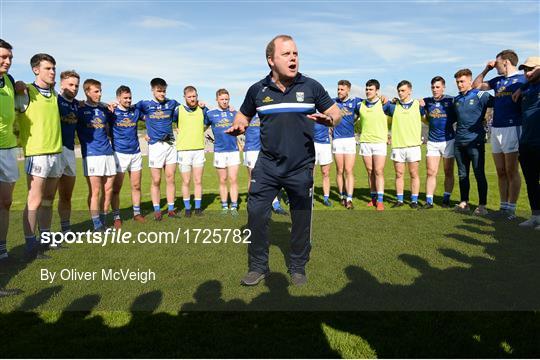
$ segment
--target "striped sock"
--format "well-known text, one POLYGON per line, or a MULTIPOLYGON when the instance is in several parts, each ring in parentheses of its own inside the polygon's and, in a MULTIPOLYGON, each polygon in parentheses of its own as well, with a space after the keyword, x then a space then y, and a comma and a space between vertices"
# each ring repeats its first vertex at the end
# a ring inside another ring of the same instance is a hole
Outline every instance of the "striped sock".
POLYGON ((383 192, 378 192, 377 195, 377 202, 383 203, 381 202, 383 202, 384 194, 383 192))
POLYGON ((324 195, 324 202, 327 202, 329 199, 329 195, 324 195))
POLYGON ((186 210, 191 210, 191 208, 190 199, 183 199, 184 206, 186 210))
POLYGON ((417 203, 418 201, 418 194, 411 194, 411 202, 413 203, 417 203))
POLYGON ((141 213, 140 205, 133 205, 133 212, 134 216, 140 215, 141 213))
POLYGON ((32 251, 37 245, 37 239, 35 235, 31 235, 29 236, 25 236, 25 248, 27 252, 32 251))
POLYGON ((8 254, 7 253, 7 241, 5 240, 1 241, 0 242, 0 255, 8 254))
POLYGON ((237 209, 238 205, 237 202, 232 202, 231 205, 231 209, 237 209))
POLYGON ((444 202, 448 202, 450 201, 451 193, 447 192, 444 192, 443 196, 443 200, 444 202))
POLYGON ((194 199, 195 203, 195 209, 200 209, 201 207, 202 200, 200 199, 194 199))
POLYGON ((94 227, 94 229, 98 229, 103 227, 103 224, 101 220, 99 215, 95 216, 96 215, 92 216, 92 220, 94 227))
POLYGON ((508 202, 500 202, 500 210, 504 211, 505 210, 508 208, 508 202))
POLYGON ((102 224, 105 225, 106 223, 107 213, 105 212, 99 214, 99 218, 102 224))
POLYGON ((114 220, 118 220, 122 219, 120 217, 120 210, 118 209, 113 209, 112 214, 113 214, 113 218, 114 220))
POLYGON ((175 205, 173 201, 172 203, 168 203, 168 211, 174 211, 174 207, 175 205))
POLYGON ((507 211, 513 214, 515 213, 516 209, 516 203, 512 203, 508 202, 507 205, 507 211))
POLYGON ((397 201, 399 202, 403 202, 404 200, 404 195, 402 194, 397 194, 397 201))
POLYGON ((160 204, 153 204, 154 213, 155 212, 160 212, 161 209, 160 204))
POLYGON ((221 204, 222 209, 228 209, 228 202, 226 201, 222 201, 221 204))
POLYGON ((433 195, 426 195, 426 202, 431 205, 433 204, 433 195))
POLYGON ((61 224, 61 231, 65 233, 71 231, 71 226, 69 218, 68 220, 62 220, 60 224, 61 224))

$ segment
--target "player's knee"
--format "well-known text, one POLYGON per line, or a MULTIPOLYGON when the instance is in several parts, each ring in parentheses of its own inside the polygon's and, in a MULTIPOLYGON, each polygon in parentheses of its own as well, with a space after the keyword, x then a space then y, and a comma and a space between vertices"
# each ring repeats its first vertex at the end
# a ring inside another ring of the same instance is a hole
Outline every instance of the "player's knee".
POLYGON ((427 169, 427 176, 430 177, 436 177, 437 173, 437 170, 433 169, 427 169))
POLYGON ((496 170, 498 177, 505 177, 507 176, 507 172, 505 167, 503 166, 499 166, 495 168, 497 169, 496 170))

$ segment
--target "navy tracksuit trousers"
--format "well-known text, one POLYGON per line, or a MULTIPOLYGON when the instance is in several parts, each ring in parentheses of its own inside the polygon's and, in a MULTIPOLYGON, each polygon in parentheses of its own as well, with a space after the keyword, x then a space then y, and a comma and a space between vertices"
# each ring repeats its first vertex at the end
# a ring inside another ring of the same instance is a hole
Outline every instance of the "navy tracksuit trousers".
POLYGON ((255 271, 261 273, 269 272, 268 258, 270 241, 268 232, 272 201, 283 187, 288 194, 292 223, 289 259, 289 273, 298 273, 305 274, 305 266, 308 261, 311 248, 312 189, 313 185, 313 165, 308 166, 289 176, 279 176, 272 170, 275 166, 272 161, 259 157, 255 167, 252 172, 252 176, 247 207, 248 213, 248 227, 251 231, 250 243, 248 247, 248 263, 249 271, 255 271))

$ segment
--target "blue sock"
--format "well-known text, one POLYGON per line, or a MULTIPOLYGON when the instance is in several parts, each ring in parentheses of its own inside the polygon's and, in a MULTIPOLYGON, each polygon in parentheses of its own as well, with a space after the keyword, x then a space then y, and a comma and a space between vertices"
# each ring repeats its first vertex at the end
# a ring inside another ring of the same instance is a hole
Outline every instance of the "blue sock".
POLYGON ((377 195, 377 202, 383 203, 381 202, 383 202, 384 194, 383 192, 378 192, 377 195))
POLYGON ((418 202, 418 194, 412 194, 411 197, 411 202, 416 203, 418 202))
POLYGON ((506 202, 500 202, 500 210, 506 210, 508 207, 508 203, 506 202))
POLYGON ((61 231, 64 232, 69 232, 71 230, 70 219, 61 221, 61 231))
POLYGON ((200 199, 194 199, 195 203, 195 209, 199 209, 201 208, 201 204, 202 200, 200 199))
POLYGON ((92 220, 94 227, 94 229, 97 229, 103 227, 103 222, 101 220, 99 215, 97 216, 92 216, 92 220))
POLYGON ((352 199, 353 195, 351 194, 347 194, 347 198, 346 196, 347 201, 352 201, 352 199))
POLYGON ((237 209, 238 205, 237 202, 232 202, 231 205, 231 209, 237 209))
POLYGON ((120 210, 118 209, 113 209, 113 219, 116 220, 118 219, 119 221, 120 217, 120 210))
POLYGON ((221 203, 222 209, 227 209, 228 207, 228 202, 226 201, 222 201, 221 203))
POLYGON ((449 202, 450 200, 451 193, 445 192, 444 191, 443 197, 443 201, 445 202, 449 202))
POLYGON ((174 202, 172 203, 168 203, 168 211, 174 211, 174 202))
POLYGON ((404 200, 404 195, 402 194, 397 194, 397 201, 399 202, 403 202, 404 200))
POLYGON ((35 235, 31 235, 29 236, 25 236, 25 245, 26 251, 32 251, 37 245, 37 240, 35 235))
POLYGON ((7 252, 7 242, 5 241, 0 241, 0 255, 6 254, 7 252))
POLYGON ((184 202, 184 206, 186 210, 190 210, 191 208, 190 200, 188 198, 187 200, 185 199, 182 201, 184 202))
POLYGON ((275 210, 279 209, 281 206, 280 207, 280 202, 278 200, 274 200, 272 203, 272 205, 274 209, 275 210))
POLYGON ((324 202, 327 202, 329 199, 329 195, 324 195, 324 202))
POLYGON ((155 212, 160 212, 161 209, 160 204, 153 204, 154 213, 155 212))
POLYGON ((139 205, 133 205, 133 212, 134 216, 139 215, 141 214, 141 210, 139 205))
POLYGON ((377 192, 370 192, 371 199, 374 200, 377 198, 377 192))
POLYGON ((431 205, 433 204, 433 195, 426 195, 426 202, 431 205))

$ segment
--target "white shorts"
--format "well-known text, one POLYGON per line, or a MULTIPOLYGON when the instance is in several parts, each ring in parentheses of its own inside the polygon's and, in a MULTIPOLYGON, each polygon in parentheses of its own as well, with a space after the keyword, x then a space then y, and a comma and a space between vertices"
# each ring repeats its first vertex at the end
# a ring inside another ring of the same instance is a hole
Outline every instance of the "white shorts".
POLYGON ((177 151, 175 146, 173 143, 172 145, 165 142, 159 141, 153 144, 149 144, 148 149, 149 168, 162 168, 166 165, 175 164, 177 163, 177 151))
POLYGON ((367 143, 364 142, 360 143, 360 149, 359 154, 363 156, 386 156, 387 154, 387 144, 385 143, 367 143))
POLYGON ((205 158, 205 150, 184 150, 182 151, 178 151, 177 154, 178 164, 181 164, 180 172, 187 172, 191 171, 191 167, 198 168, 204 166, 205 158))
POLYGON ((404 163, 416 162, 421 160, 421 146, 412 146, 414 147, 398 148, 392 149, 391 155, 391 159, 394 161, 404 163))
POLYGON ((140 152, 133 154, 128 154, 116 152, 115 151, 114 155, 116 167, 116 172, 121 173, 135 171, 140 171, 142 168, 142 155, 140 152))
POLYGON ((58 154, 38 155, 26 157, 25 162, 25 170, 28 175, 37 176, 43 178, 57 178, 61 177, 62 173, 62 158, 60 153, 58 154))
POLYGON ((491 137, 492 153, 511 153, 518 152, 519 146, 519 139, 521 135, 521 126, 510 126, 512 127, 496 128, 491 127, 491 137))
POLYGON ((451 140, 438 142, 428 141, 427 144, 427 152, 426 157, 437 157, 450 158, 454 158, 454 148, 455 140, 453 139, 451 140))
POLYGON ((260 152, 256 150, 254 151, 245 151, 244 154, 244 159, 243 164, 249 168, 252 169, 254 168, 258 158, 259 153, 260 152))
POLYGON ((240 160, 240 155, 239 151, 233 151, 231 152, 214 152, 214 167, 219 168, 226 168, 230 166, 240 165, 241 161, 240 160))
POLYGON ((315 150, 315 165, 326 165, 331 164, 333 160, 332 157, 332 147, 330 143, 326 144, 322 143, 318 143, 314 142, 315 150))
POLYGON ((9 149, 0 149, 0 182, 14 183, 18 180, 19 176, 19 171, 17 161, 18 148, 11 148, 9 149))
POLYGON ((347 138, 333 139, 332 144, 332 150, 334 154, 356 154, 356 139, 353 137, 349 138, 347 138))
POLYGON ((68 149, 68 148, 64 146, 61 154, 62 164, 62 175, 70 176, 72 177, 76 176, 76 159, 74 150, 68 149))
POLYGON ((116 165, 114 155, 100 155, 98 156, 93 156, 83 157, 83 166, 84 176, 112 176, 116 175, 116 165))

